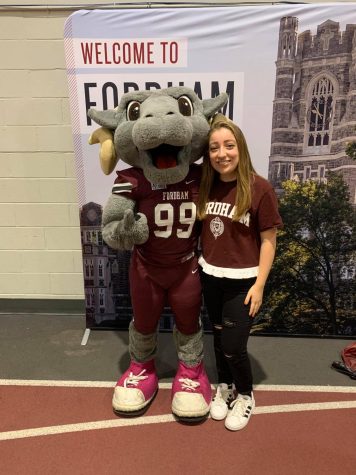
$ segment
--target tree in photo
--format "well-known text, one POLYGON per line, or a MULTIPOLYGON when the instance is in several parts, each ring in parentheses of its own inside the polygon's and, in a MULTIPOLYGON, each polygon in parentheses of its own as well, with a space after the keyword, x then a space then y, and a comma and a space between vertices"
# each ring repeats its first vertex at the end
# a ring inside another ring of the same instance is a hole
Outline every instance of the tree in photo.
POLYGON ((256 331, 267 331, 305 334, 354 334, 356 330, 355 306, 356 302, 355 267, 356 232, 355 227, 355 211, 350 201, 348 189, 341 176, 335 173, 330 173, 326 182, 307 181, 302 183, 290 180, 283 183, 284 193, 280 200, 280 211, 285 226, 279 233, 276 259, 267 285, 265 303, 260 322, 257 322, 256 331))
POLYGON ((356 160, 356 141, 349 142, 345 150, 347 156, 352 159, 355 160, 356 160))

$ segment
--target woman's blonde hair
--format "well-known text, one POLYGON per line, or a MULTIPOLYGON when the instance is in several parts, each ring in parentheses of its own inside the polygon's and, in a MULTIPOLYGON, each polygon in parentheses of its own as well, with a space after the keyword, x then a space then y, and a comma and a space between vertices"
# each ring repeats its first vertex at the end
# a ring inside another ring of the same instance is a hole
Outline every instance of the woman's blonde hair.
POLYGON ((236 208, 232 220, 237 222, 251 206, 252 199, 251 180, 256 173, 253 167, 245 138, 240 128, 229 119, 222 114, 217 114, 212 118, 210 129, 208 136, 208 145, 204 154, 203 164, 202 179, 200 185, 197 212, 198 219, 205 219, 206 215, 206 206, 214 181, 218 175, 210 163, 209 148, 209 144, 211 136, 215 131, 224 128, 228 129, 234 136, 236 140, 238 149, 239 157, 238 165, 236 169, 236 178, 237 184, 236 191, 235 204, 236 208))

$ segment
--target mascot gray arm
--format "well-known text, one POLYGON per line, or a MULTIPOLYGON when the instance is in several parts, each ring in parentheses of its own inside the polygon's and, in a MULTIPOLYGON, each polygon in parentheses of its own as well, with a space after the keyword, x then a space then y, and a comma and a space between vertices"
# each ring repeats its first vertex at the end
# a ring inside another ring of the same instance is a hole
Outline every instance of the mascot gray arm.
MULTIPOLYGON (((147 241, 149 235, 149 231, 146 217, 141 213, 134 214, 135 205, 134 201, 124 197, 112 194, 103 210, 102 223, 102 233, 104 241, 112 248, 118 250, 131 250, 134 244, 142 244, 147 241)), ((103 128, 99 128, 90 135, 89 142, 91 144, 100 143, 100 161, 102 169, 105 174, 110 174, 115 167, 117 160, 115 149, 113 143, 113 132, 109 129, 103 128)))
POLYGON ((113 194, 109 197, 107 204, 104 207, 102 219, 102 233, 104 241, 112 248, 118 250, 131 250, 134 245, 139 245, 145 243, 149 236, 149 229, 147 224, 147 220, 145 215, 141 213, 134 213, 135 205, 134 201, 124 197, 113 194))

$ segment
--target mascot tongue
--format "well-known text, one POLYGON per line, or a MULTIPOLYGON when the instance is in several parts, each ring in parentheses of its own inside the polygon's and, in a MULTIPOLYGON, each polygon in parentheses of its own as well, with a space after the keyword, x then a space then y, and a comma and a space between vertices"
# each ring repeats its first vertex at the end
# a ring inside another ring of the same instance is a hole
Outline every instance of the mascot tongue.
POLYGON ((156 167, 159 169, 171 168, 176 167, 177 163, 175 157, 171 156, 170 157, 164 156, 161 157, 157 157, 156 162, 156 167))
POLYGON ((176 152, 176 148, 172 146, 166 145, 160 145, 154 152, 154 163, 157 169, 163 169, 172 168, 177 166, 176 152))

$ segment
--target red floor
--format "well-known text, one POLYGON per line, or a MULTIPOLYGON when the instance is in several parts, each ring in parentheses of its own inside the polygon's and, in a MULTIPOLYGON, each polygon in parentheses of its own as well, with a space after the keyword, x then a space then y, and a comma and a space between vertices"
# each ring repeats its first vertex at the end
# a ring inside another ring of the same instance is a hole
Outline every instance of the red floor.
POLYGON ((356 386, 341 389, 345 392, 331 392, 326 388, 320 392, 255 390, 256 411, 247 427, 240 432, 229 432, 224 428, 224 424, 210 419, 198 425, 184 425, 174 421, 170 411, 170 389, 160 389, 156 399, 145 415, 134 419, 122 419, 114 415, 111 409, 112 388, 24 386, 0 385, 0 475, 82 474, 111 475, 192 474, 287 475, 356 475, 356 386))

